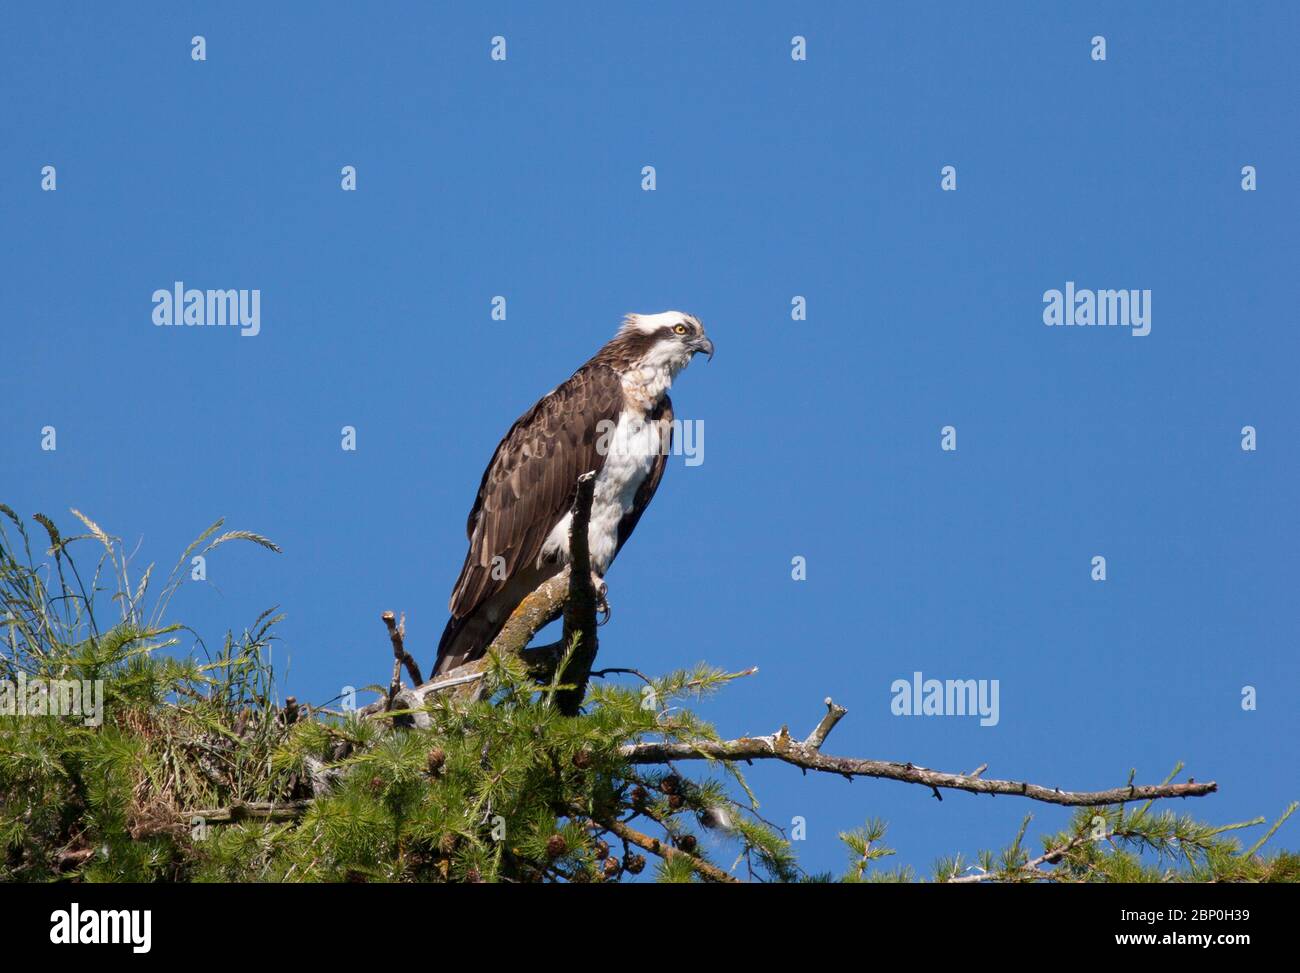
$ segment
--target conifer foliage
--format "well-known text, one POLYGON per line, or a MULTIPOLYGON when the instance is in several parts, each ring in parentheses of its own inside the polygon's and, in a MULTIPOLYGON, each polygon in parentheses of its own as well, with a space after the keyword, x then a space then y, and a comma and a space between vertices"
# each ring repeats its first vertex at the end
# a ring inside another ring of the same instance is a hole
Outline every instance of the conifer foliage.
POLYGON ((887 825, 878 819, 842 836, 848 859, 841 875, 810 875, 800 868, 787 835, 763 817, 736 761, 695 762, 693 775, 673 763, 631 762, 626 747, 642 741, 718 741, 718 733, 688 707, 738 676, 704 666, 650 680, 635 674, 593 682, 579 716, 563 716, 555 703, 559 682, 538 684, 518 657, 493 657, 480 700, 435 696, 417 727, 400 711, 371 716, 279 698, 268 655, 280 616, 271 608, 214 648, 167 614, 192 557, 238 541, 278 551, 270 539, 215 523, 189 546, 164 582, 157 581, 152 564, 137 574, 120 541, 74 510, 84 532, 65 537, 49 517, 35 515, 36 532, 6 505, 0 505, 0 682, 11 705, 0 709, 0 881, 614 882, 653 878, 667 882, 722 881, 1293 881, 1300 877, 1300 856, 1261 850, 1294 806, 1267 831, 1262 820, 1218 827, 1142 804, 1080 809, 1067 830, 1042 837, 1039 851, 1024 847, 1029 818, 1005 850, 939 861, 928 876, 888 866, 887 825), (33 695, 16 711, 17 688, 55 680, 102 684, 102 721, 44 713, 33 695), (1260 830, 1244 850, 1237 834, 1260 830))

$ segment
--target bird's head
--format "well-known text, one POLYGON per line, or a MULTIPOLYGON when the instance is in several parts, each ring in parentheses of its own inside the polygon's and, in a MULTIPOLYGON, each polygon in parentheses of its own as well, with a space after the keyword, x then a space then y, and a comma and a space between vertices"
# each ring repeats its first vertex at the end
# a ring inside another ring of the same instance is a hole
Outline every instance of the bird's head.
POLYGON ((711 359, 715 349, 698 318, 680 311, 667 311, 655 314, 628 314, 613 343, 621 345, 629 364, 639 368, 666 369, 674 374, 686 366, 696 354, 704 353, 711 359))

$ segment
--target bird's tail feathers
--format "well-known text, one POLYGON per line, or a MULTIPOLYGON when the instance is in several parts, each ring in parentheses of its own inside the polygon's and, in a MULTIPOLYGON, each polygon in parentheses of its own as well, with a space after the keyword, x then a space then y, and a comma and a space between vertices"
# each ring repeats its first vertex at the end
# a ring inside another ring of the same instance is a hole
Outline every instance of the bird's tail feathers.
POLYGON ((457 668, 482 657, 505 623, 488 621, 487 613, 481 611, 462 619, 450 618, 440 640, 433 676, 444 675, 457 668))

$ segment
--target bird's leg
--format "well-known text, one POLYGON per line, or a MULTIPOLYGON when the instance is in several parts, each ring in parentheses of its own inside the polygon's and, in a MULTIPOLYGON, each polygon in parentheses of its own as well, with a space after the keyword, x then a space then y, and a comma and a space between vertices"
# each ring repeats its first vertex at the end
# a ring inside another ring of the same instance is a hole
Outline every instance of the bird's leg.
POLYGON ((597 598, 597 611, 604 617, 597 623, 602 625, 609 621, 611 613, 607 598, 608 588, 601 575, 592 569, 591 574, 591 582, 597 598))

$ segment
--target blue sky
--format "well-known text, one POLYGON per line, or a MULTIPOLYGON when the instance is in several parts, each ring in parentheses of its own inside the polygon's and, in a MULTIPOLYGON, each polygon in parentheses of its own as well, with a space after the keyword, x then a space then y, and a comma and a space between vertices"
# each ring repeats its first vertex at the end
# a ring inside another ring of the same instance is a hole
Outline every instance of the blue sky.
MULTIPOLYGON (((1276 813, 1298 795, 1296 422, 1297 9, 1292 5, 972 4, 446 4, 314 5, 291 17, 281 4, 6 5, 0 16, 0 243, 5 293, 0 501, 70 524, 76 506, 165 566, 215 517, 274 537, 284 554, 227 547, 172 604, 209 641, 279 603, 286 691, 311 701, 388 676, 381 610, 406 611, 410 646, 428 668, 464 551, 464 522, 483 467, 509 422, 607 341, 625 312, 681 308, 702 317, 719 351, 677 380, 677 415, 705 422, 704 464, 673 458, 658 496, 608 578, 615 615, 602 633, 601 662, 659 672, 699 662, 761 670, 702 708, 727 735, 811 730, 828 694, 850 709, 825 749, 855 754, 1083 790, 1162 778, 1178 760, 1221 792, 1183 809, 1223 822, 1276 813), (261 334, 153 326, 151 293, 180 279, 190 287, 261 289, 261 334), (1066 285, 1152 291, 1152 331, 1044 327, 1042 293, 1066 285), (1001 721, 891 716, 890 685, 912 675, 999 680, 1001 721), (340 168, 357 166, 358 191, 340 191, 340 168), (57 192, 40 191, 42 166, 57 166, 57 192), (943 165, 957 167, 958 191, 939 190, 943 165), (1258 191, 1241 190, 1241 166, 1257 166, 1258 191), (507 296, 507 321, 490 320, 492 296, 507 296), (943 425, 957 427, 958 450, 939 449, 943 425), (506 36, 508 60, 489 59, 492 36, 506 36), (1258 710, 1242 711, 1242 686, 1258 687, 1258 710), (1241 450, 1241 426, 1258 429, 1258 450, 1241 450), (641 191, 641 166, 656 166, 657 190, 641 191), (357 427, 358 450, 340 449, 342 426, 357 427), (1093 556, 1107 557, 1107 581, 1090 580, 1093 556), (789 57, 794 34, 807 37, 807 61, 789 57), (190 60, 194 34, 207 38, 207 61, 190 60), (791 557, 807 558, 807 581, 791 580, 791 557), (790 319, 793 296, 807 297, 807 321, 790 319), (57 427, 57 451, 39 448, 45 425, 57 427), (1089 57, 1096 34, 1107 39, 1106 62, 1089 57)), ((840 868, 839 831, 881 815, 900 861, 925 870, 938 855, 1004 844, 1030 810, 1033 836, 1064 824, 1066 810, 875 781, 819 778, 773 764, 749 772, 770 820, 807 819, 806 868, 840 868)))

